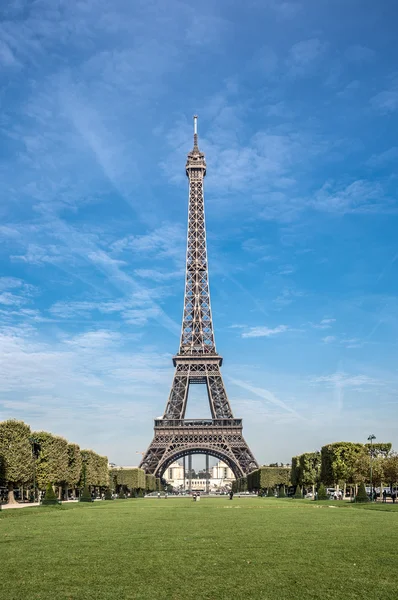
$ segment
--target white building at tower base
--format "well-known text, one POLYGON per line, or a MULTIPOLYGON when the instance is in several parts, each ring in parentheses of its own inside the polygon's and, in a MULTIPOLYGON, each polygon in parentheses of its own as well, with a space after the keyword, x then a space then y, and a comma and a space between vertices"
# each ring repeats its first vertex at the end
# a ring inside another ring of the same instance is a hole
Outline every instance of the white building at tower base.
MULTIPOLYGON (((208 480, 209 488, 209 492, 224 491, 230 489, 235 478, 235 476, 229 466, 220 460, 216 465, 210 468, 210 478, 207 480, 203 478, 191 478, 191 491, 206 491, 206 483, 208 480)), ((189 490, 189 479, 186 472, 185 475, 185 483, 184 480, 184 469, 182 464, 178 462, 173 462, 166 470, 163 476, 167 483, 173 487, 176 491, 189 490)))

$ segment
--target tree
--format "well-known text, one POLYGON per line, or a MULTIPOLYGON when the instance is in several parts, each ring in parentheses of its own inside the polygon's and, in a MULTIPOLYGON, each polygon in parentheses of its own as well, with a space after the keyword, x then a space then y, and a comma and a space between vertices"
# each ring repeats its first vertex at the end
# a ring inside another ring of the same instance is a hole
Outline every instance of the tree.
POLYGON ((314 497, 314 500, 329 500, 329 498, 325 487, 322 482, 318 488, 318 492, 317 496, 314 497))
POLYGON ((311 453, 304 453, 298 457, 299 459, 299 471, 300 475, 299 477, 301 485, 305 487, 311 486, 314 493, 315 487, 319 479, 321 464, 321 457, 320 452, 313 452, 311 453))
POLYGON ((301 499, 303 496, 302 491, 300 485, 297 485, 296 488, 294 496, 294 498, 299 499, 301 499))
POLYGON ((67 479, 66 484, 70 487, 74 488, 77 486, 81 476, 82 466, 82 458, 80 448, 77 444, 73 444, 69 443, 67 447, 68 463, 67 475, 67 479))
POLYGON ((374 443, 372 444, 368 443, 364 445, 370 455, 372 453, 373 457, 382 457, 386 458, 390 452, 392 447, 392 443, 374 443))
POLYGON ((90 490, 88 485, 86 485, 83 490, 83 492, 80 498, 79 499, 80 502, 91 502, 93 501, 90 490))
POLYGON ((398 453, 393 453, 385 459, 384 466, 384 474, 386 482, 390 484, 391 488, 398 483, 398 453))
POLYGON ((63 438, 44 431, 34 432, 34 436, 40 445, 40 450, 36 465, 36 476, 39 489, 47 489, 48 483, 55 484, 61 486, 68 480, 68 467, 69 463, 68 454, 68 442, 63 438))
POLYGON ((347 442, 338 442, 321 447, 321 466, 320 479, 326 485, 334 485, 343 482, 353 482, 355 478, 356 468, 356 463, 359 457, 364 451, 364 445, 362 444, 347 442))
POLYGON ((137 494, 140 490, 145 491, 147 489, 147 484, 154 488, 152 491, 156 491, 156 479, 152 476, 146 476, 144 470, 138 467, 128 468, 114 468, 109 471, 109 474, 115 488, 125 486, 135 494, 137 494))
POLYGON ((55 494, 52 486, 49 482, 46 488, 46 492, 44 497, 41 503, 44 505, 55 505, 59 503, 59 502, 55 494))
POLYGON ((285 498, 286 496, 284 486, 282 486, 279 488, 279 492, 278 497, 281 498, 285 498))
POLYGON ((31 432, 30 427, 21 421, 13 420, 8 420, 0 423, 0 452, 2 467, 2 477, 7 484, 8 488, 8 501, 11 505, 16 503, 14 495, 14 486, 22 485, 33 480, 33 466, 32 449, 29 439, 31 432))
POLYGON ((112 493, 110 488, 107 488, 105 492, 105 495, 104 499, 107 500, 113 500, 112 493))
POLYGON ((318 490, 317 500, 328 500, 328 497, 326 489, 323 483, 321 483, 318 490))
POLYGON ((381 486, 384 481, 384 467, 387 459, 380 454, 374 458, 370 456, 368 450, 364 449, 363 453, 360 454, 355 462, 353 481, 356 483, 364 482, 368 482, 372 479, 372 486, 381 486), (372 465, 372 478, 370 473, 370 468, 372 465))
POLYGON ((82 464, 82 472, 80 482, 80 486, 89 485, 87 486, 94 487, 105 488, 109 486, 110 480, 109 481, 110 472, 108 468, 108 457, 101 456, 91 450, 81 450, 82 464))
POLYGON ((274 492, 273 488, 269 487, 268 489, 267 496, 270 497, 274 497, 274 492))
POLYGON ((252 490, 256 490, 274 488, 281 485, 285 486, 290 484, 290 479, 291 471, 289 467, 281 467, 263 466, 248 474, 246 478, 241 478, 242 482, 238 486, 239 491, 252 490))
POLYGON ((151 492, 157 491, 156 490, 156 478, 154 475, 150 474, 146 474, 145 477, 145 483, 146 491, 151 492))
POLYGON ((294 456, 293 458, 292 456, 291 467, 291 475, 290 477, 292 485, 295 486, 301 483, 301 474, 300 467, 299 456, 294 456))
POLYGON ((359 486, 358 492, 355 499, 356 502, 369 502, 369 498, 366 491, 365 485, 362 481, 359 486))

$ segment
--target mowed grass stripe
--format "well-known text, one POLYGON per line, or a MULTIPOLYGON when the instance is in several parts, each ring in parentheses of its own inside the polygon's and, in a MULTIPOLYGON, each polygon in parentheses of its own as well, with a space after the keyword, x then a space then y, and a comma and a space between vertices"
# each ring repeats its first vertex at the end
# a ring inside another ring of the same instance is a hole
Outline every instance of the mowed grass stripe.
POLYGON ((1 594, 11 600, 15 598, 44 599, 56 597, 61 599, 166 598, 178 599, 274 598, 276 593, 283 598, 380 598, 397 594, 398 562, 393 540, 398 532, 398 514, 396 510, 361 510, 341 504, 337 509, 304 501, 249 498, 229 500, 204 498, 196 504, 191 499, 129 500, 48 508, 2 511, 0 519, 1 594))

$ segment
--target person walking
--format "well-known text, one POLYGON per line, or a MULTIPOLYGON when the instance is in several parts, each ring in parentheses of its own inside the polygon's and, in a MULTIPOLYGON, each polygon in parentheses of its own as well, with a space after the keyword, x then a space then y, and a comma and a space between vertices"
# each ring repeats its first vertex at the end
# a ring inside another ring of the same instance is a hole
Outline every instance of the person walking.
POLYGON ((229 493, 229 499, 232 500, 233 498, 233 490, 231 489, 229 493))
POLYGON ((383 498, 383 503, 386 503, 387 493, 386 489, 384 489, 382 494, 383 498))

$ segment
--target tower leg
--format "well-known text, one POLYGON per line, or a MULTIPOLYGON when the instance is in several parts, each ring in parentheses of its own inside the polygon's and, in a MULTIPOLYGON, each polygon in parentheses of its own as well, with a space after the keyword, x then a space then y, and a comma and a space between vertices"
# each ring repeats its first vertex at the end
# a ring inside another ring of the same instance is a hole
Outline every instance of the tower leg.
POLYGON ((190 493, 192 490, 192 455, 188 455, 188 487, 190 493))

